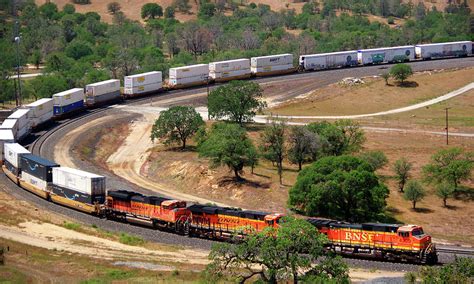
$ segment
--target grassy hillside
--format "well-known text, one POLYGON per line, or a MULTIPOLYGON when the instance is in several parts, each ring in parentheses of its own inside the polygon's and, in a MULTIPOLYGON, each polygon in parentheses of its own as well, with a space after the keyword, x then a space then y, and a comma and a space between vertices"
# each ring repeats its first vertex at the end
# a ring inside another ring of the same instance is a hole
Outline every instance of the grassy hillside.
MULTIPOLYGON (((158 3, 164 8, 165 8, 173 4, 173 0, 114 0, 118 2, 122 8, 122 10, 127 17, 133 20, 141 20, 140 14, 142 6, 147 3, 158 3)), ((112 15, 109 14, 107 10, 107 4, 114 1, 112 0, 91 0, 92 3, 87 5, 75 5, 77 12, 83 13, 92 11, 100 14, 103 20, 110 23, 112 20, 112 15)), ((303 6, 306 2, 294 3, 299 1, 291 0, 243 0, 243 2, 259 4, 265 4, 270 6, 272 10, 277 11, 284 9, 294 9, 297 13, 301 12, 303 6)), ((443 11, 448 4, 448 0, 431 0, 427 1, 423 0, 412 0, 412 3, 416 6, 419 2, 423 2, 426 7, 431 10, 435 6, 439 11, 443 11)), ((176 18, 180 21, 187 21, 197 18, 197 1, 190 0, 191 10, 191 14, 176 13, 176 18)), ((49 2, 55 3, 60 8, 72 1, 68 0, 36 0, 35 2, 39 5, 49 2)), ((474 7, 474 0, 467 0, 470 7, 474 7)), ((403 0, 404 3, 408 3, 411 0, 403 0)))

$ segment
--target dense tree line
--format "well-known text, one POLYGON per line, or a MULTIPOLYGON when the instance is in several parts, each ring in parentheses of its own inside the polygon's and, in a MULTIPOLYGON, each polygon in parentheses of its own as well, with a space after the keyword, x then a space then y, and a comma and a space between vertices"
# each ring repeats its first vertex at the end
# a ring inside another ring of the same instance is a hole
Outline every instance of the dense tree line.
MULTIPOLYGON (((298 14, 293 10, 272 11, 268 5, 237 6, 233 1, 199 1, 198 20, 182 23, 174 19, 175 12, 189 12, 189 1, 176 0, 173 5, 164 9, 159 5, 147 4, 142 8, 142 16, 146 21, 145 25, 127 19, 118 5, 110 5, 109 10, 113 15, 113 24, 105 24, 96 12, 81 14, 75 12, 74 6, 70 4, 60 7, 50 2, 37 7, 32 0, 14 1, 17 5, 21 33, 20 52, 21 65, 28 63, 39 66, 41 62, 47 64, 47 71, 55 75, 41 80, 52 81, 49 85, 58 86, 66 82, 66 88, 81 86, 93 79, 120 78, 124 75, 151 70, 161 70, 166 73, 169 67, 195 63, 288 52, 296 54, 408 44, 423 42, 433 42, 473 38, 469 9, 461 5, 451 5, 445 13, 391 0, 378 1, 372 0, 357 1, 341 0, 310 1, 305 4, 302 13, 298 14), (384 24, 369 21, 365 13, 406 17, 407 21, 403 26, 394 29, 384 24), (344 11, 340 16, 336 16, 335 10, 344 11), (293 29, 300 29, 297 33, 287 32, 293 29)), ((0 100, 11 100, 14 93, 14 83, 7 81, 7 77, 12 75, 16 65, 15 46, 12 41, 14 33, 14 21, 10 20, 14 11, 11 1, 1 1, 0 8, 5 13, 0 13, 0 45, 4 54, 0 62, 0 100)), ((55 89, 50 89, 35 95, 32 86, 28 83, 25 87, 25 96, 50 96, 55 89)))

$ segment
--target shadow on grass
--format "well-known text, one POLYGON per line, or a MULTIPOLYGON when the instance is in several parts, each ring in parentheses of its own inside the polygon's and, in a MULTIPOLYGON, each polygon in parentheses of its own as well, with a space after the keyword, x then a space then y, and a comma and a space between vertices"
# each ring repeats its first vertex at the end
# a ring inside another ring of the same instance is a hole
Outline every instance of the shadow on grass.
POLYGON ((419 84, 417 82, 413 81, 406 81, 396 84, 400 87, 405 88, 415 88, 419 86, 419 84))
POLYGON ((474 201, 474 189, 467 187, 459 187, 453 195, 456 200, 469 201, 474 201))
POLYGON ((222 178, 218 183, 219 187, 224 187, 228 185, 245 185, 250 187, 266 189, 270 187, 271 183, 269 182, 263 182, 253 181, 242 178, 239 179, 235 177, 225 177, 227 178, 222 178))
POLYGON ((164 151, 171 152, 197 152, 197 147, 193 145, 187 145, 186 148, 183 149, 181 146, 177 146, 164 149, 166 150, 164 151))
POLYGON ((418 213, 424 213, 422 214, 433 213, 434 211, 434 210, 427 208, 418 208, 414 209, 412 208, 411 210, 418 213))
POLYGON ((443 208, 447 208, 449 210, 457 210, 458 208, 458 206, 452 205, 447 204, 446 207, 443 208))

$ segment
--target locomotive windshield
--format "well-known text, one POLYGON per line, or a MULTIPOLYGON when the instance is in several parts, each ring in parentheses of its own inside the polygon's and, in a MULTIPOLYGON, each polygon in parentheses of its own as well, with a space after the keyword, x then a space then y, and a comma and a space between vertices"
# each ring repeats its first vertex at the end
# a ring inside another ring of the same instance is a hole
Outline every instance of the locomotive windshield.
POLYGON ((416 228, 418 229, 414 229, 412 232, 412 235, 416 237, 422 237, 424 234, 423 229, 419 228, 416 228))

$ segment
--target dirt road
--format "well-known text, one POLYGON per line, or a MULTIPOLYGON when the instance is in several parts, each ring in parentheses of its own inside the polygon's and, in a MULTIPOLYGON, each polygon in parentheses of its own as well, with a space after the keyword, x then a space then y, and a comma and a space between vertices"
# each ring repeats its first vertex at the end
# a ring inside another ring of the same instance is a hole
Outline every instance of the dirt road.
POLYGON ((133 246, 71 230, 49 223, 24 222, 17 227, 0 225, 0 237, 22 243, 50 250, 54 250, 63 251, 86 256, 93 258, 113 260, 117 259, 124 260, 159 261, 170 263, 184 263, 204 265, 208 263, 207 258, 208 252, 203 250, 192 249, 166 250, 156 250, 137 246, 133 246))

